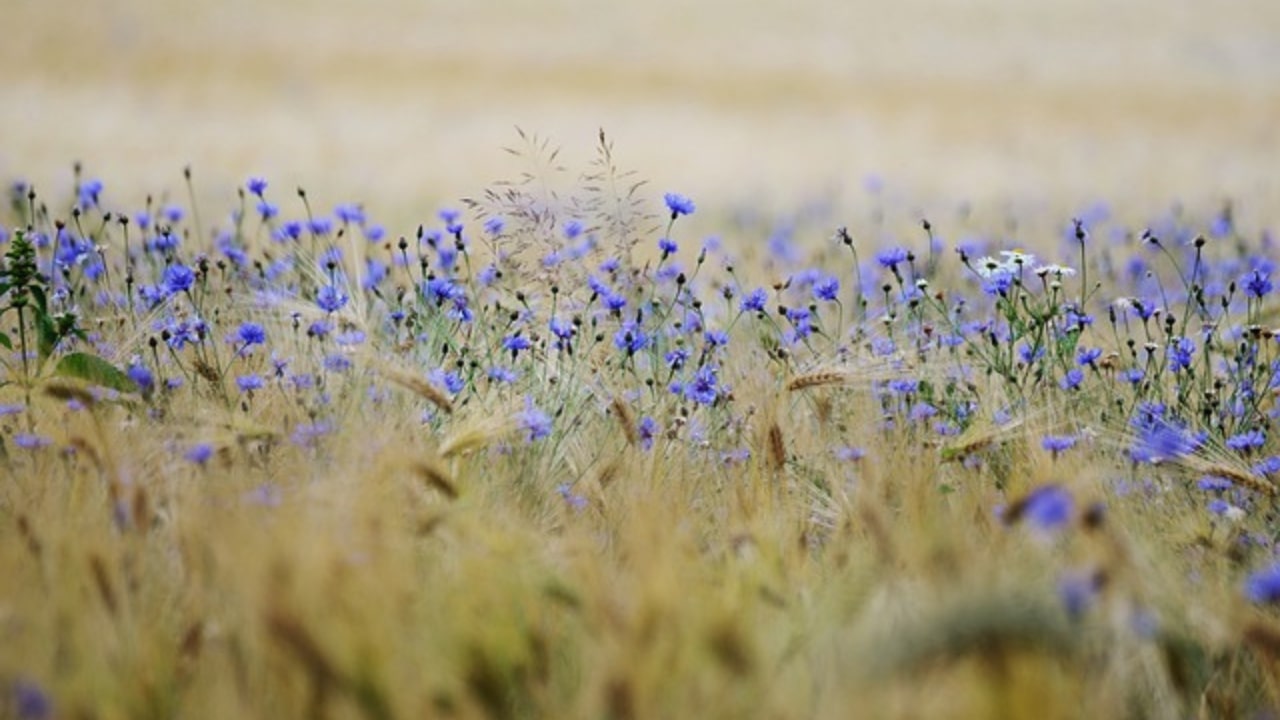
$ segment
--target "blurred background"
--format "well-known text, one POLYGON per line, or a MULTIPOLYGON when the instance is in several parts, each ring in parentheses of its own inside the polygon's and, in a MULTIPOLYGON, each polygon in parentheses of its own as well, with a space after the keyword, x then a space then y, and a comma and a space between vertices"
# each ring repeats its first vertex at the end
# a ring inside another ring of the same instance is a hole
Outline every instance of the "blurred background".
POLYGON ((1280 208, 1280 3, 1275 0, 1035 0, 720 0, 613 3, 588 0, 175 0, 3 0, 5 32, 0 47, 0 178, 23 177, 45 187, 69 188, 73 159, 107 182, 107 202, 133 208, 148 191, 182 192, 181 168, 190 162, 202 192, 225 198, 251 174, 270 178, 278 201, 301 183, 323 202, 362 201, 381 218, 417 217, 527 168, 500 149, 517 142, 516 125, 560 144, 569 167, 585 167, 600 127, 614 139, 617 161, 653 181, 653 196, 676 189, 709 206, 756 201, 781 207, 810 198, 861 192, 876 184, 921 199, 1051 201, 1068 205, 1092 199, 1162 205, 1179 198, 1236 198, 1245 209, 1280 208))

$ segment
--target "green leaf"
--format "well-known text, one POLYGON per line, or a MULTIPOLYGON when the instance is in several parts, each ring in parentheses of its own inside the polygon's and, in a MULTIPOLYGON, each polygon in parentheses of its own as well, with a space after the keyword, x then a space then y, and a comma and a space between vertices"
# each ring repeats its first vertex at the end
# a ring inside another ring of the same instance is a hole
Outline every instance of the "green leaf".
POLYGON ((0 346, 2 346, 6 349, 12 351, 13 349, 12 343, 8 335, 0 331, 0 346))
POLYGON ((125 373, 103 358, 88 353, 74 352, 60 359, 54 371, 56 375, 75 378, 97 385, 127 393, 137 392, 137 386, 125 373))
POLYGON ((59 339, 56 329, 51 318, 45 313, 37 312, 35 318, 38 340, 37 348, 39 357, 42 362, 50 357, 53 353, 59 339))

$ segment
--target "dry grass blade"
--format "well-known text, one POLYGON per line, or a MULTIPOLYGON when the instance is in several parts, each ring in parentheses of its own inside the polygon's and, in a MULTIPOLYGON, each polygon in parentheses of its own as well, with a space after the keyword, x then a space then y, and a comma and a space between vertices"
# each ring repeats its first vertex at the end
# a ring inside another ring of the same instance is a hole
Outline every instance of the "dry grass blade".
POLYGON ((793 392, 818 387, 841 384, 849 380, 849 373, 845 371, 832 371, 828 370, 805 373, 794 377, 785 385, 788 391, 793 392))
POLYGON ((639 437, 633 413, 624 399, 619 395, 614 395, 611 402, 612 413, 622 430, 629 446, 635 447, 639 441, 639 437))
POLYGON ((436 490, 451 500, 455 500, 461 495, 454 480, 444 469, 432 462, 421 460, 411 463, 411 470, 428 486, 436 490))
POLYGON ((429 381, 413 373, 398 369, 381 363, 376 369, 383 377, 426 400, 445 413, 451 414, 454 410, 453 403, 444 391, 429 381))

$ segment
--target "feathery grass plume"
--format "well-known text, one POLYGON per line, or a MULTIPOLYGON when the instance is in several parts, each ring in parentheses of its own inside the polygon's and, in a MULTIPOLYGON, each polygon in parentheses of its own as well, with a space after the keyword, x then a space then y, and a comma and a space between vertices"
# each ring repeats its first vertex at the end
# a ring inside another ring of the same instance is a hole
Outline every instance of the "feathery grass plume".
POLYGON ((1212 475, 1225 478, 1245 488, 1266 496, 1271 497, 1277 495, 1277 488, 1269 479, 1257 474, 1250 468, 1228 457, 1213 459, 1191 455, 1179 460, 1181 464, 1198 475, 1212 475))
POLYGON ((639 440, 639 435, 634 416, 628 403, 620 394, 613 394, 611 402, 612 413, 622 430, 628 444, 632 447, 637 447, 639 440))
POLYGON ((118 597, 110 577, 104 559, 96 552, 89 555, 89 563, 92 576, 100 600, 111 616, 117 616, 119 609, 118 597))
POLYGON ((821 370, 798 375, 790 379, 785 386, 790 393, 812 388, 845 383, 849 378, 848 371, 828 370, 821 370))
POLYGON ((268 610, 265 620, 266 628, 271 638, 300 663, 311 682, 313 714, 319 712, 330 693, 341 689, 342 675, 326 654, 313 635, 295 615, 279 609, 268 610))
POLYGON ((43 551, 43 546, 28 517, 26 514, 19 514, 16 520, 16 524, 19 532, 19 536, 23 539, 27 549, 34 558, 39 559, 43 551))
POLYGON ((515 420, 509 413, 501 414, 482 414, 472 415, 456 425, 440 444, 438 451, 442 459, 449 459, 466 455, 485 448, 491 443, 509 436, 517 427, 515 420))
POLYGON ((86 388, 69 381, 60 379, 48 379, 42 385, 43 392, 53 398, 64 402, 73 401, 80 403, 86 407, 91 408, 95 406, 97 401, 94 395, 86 388))
POLYGON ((445 413, 452 414, 454 410, 453 402, 444 391, 426 379, 414 373, 399 369, 385 363, 376 364, 377 372, 390 381, 426 400, 445 413))
POLYGON ((410 463, 410 468, 427 486, 433 488, 450 500, 456 500, 460 495, 455 482, 448 472, 432 461, 426 460, 415 460, 410 463))
POLYGON ((771 470, 778 472, 784 468, 787 458, 785 439, 782 431, 777 421, 773 420, 768 424, 767 437, 768 463, 771 470))
POLYGON ((1079 634, 1073 631, 1059 607, 1036 597, 1011 593, 995 595, 963 597, 928 611, 909 622, 890 623, 874 631, 873 643, 876 650, 871 666, 878 672, 896 676, 910 676, 935 665, 955 662, 968 657, 1008 656, 1022 651, 1068 660, 1078 657, 1081 647, 1079 634))

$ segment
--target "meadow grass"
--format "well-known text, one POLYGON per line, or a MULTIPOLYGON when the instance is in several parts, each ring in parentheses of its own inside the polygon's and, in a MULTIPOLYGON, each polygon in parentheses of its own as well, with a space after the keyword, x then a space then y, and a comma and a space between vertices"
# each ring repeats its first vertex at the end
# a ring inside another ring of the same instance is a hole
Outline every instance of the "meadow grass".
POLYGON ((558 165, 553 147, 530 135, 515 149, 531 170, 413 228, 382 228, 356 204, 319 208, 310 195, 251 178, 225 215, 202 203, 190 172, 168 202, 117 208, 109 188, 79 170, 67 197, 15 182, 9 193, 0 276, 0 472, 0 683, 8 717, 585 717, 1247 717, 1280 704, 1280 625, 1269 605, 1279 597, 1272 421, 1279 375, 1269 233, 1238 226, 1229 206, 1210 214, 1155 208, 1139 223, 1098 205, 1064 217, 1020 219, 1058 228, 1046 236, 1018 237, 999 222, 967 237, 950 237, 949 218, 900 217, 901 208, 879 207, 873 218, 809 218, 765 228, 727 217, 725 239, 684 237, 687 215, 710 212, 677 193, 661 194, 619 168, 602 133, 595 160, 564 193, 544 182, 558 165))

